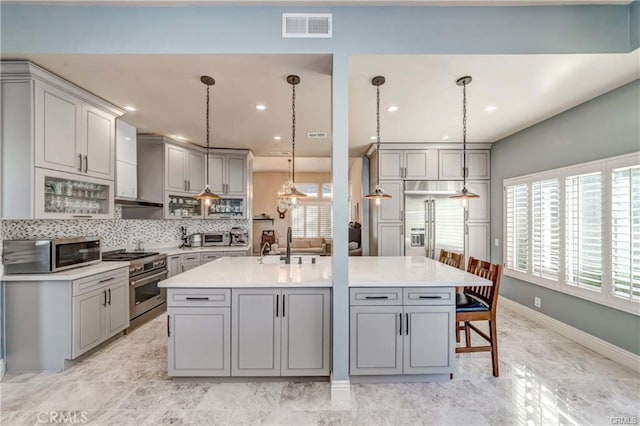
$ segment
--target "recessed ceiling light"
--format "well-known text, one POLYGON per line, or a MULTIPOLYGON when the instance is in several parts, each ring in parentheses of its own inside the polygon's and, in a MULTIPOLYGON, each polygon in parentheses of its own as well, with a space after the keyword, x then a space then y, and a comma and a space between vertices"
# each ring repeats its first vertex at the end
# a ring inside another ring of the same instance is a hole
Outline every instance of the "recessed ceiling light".
POLYGON ((443 135, 441 139, 444 140, 448 140, 450 137, 447 135, 443 135))
POLYGON ((392 105, 388 106, 386 110, 389 112, 394 112, 398 111, 399 107, 396 105, 392 105))
POLYGON ((262 104, 257 104, 256 107, 257 110, 266 110, 266 105, 262 104))
POLYGON ((136 110, 136 108, 132 106, 128 105, 123 107, 125 108, 124 109, 130 112, 135 112, 136 110))
POLYGON ((377 136, 370 136, 370 137, 369 139, 373 141, 377 140, 377 136))
POLYGON ((493 105, 489 105, 485 107, 484 111, 487 112, 492 112, 496 110, 497 108, 497 107, 493 105))
POLYGON ((274 140, 279 141, 283 138, 282 137, 278 135, 277 135, 273 137, 274 140))

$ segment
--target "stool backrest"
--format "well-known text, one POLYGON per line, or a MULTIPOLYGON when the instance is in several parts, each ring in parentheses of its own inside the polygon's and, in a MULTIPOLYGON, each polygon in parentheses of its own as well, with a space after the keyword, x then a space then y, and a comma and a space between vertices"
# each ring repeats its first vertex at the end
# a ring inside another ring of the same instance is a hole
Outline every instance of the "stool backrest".
POLYGON ((445 250, 441 250, 440 254, 439 261, 440 262, 453 267, 459 269, 463 266, 464 262, 464 257, 462 253, 458 253, 445 250))
POLYGON ((492 281, 493 285, 491 286, 480 286, 464 287, 464 293, 471 295, 486 303, 490 310, 495 311, 495 307, 497 306, 497 302, 502 273, 502 264, 495 264, 470 257, 467 270, 468 272, 486 279, 492 281))

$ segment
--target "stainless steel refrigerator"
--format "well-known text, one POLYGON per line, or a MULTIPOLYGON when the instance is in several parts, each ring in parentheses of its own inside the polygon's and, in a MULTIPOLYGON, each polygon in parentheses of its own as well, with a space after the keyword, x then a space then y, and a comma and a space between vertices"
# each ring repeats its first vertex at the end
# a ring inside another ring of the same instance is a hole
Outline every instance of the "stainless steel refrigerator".
POLYGON ((465 253, 465 211, 460 201, 448 197, 460 189, 462 182, 456 181, 406 181, 404 195, 405 217, 405 256, 426 256, 437 260, 441 249, 465 253))

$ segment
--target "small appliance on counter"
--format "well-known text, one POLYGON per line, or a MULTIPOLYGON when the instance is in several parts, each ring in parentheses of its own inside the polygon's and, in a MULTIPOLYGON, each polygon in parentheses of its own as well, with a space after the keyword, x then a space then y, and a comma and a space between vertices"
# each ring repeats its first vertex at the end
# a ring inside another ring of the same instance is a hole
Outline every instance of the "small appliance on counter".
POLYGON ((21 240, 3 240, 3 253, 4 273, 9 274, 20 274, 51 273, 101 262, 101 241, 99 237, 76 237, 72 238, 43 239, 21 240))
POLYGON ((202 246, 230 246, 230 233, 227 231, 221 231, 219 232, 208 232, 202 233, 202 246))
POLYGON ((230 246, 244 246, 249 244, 249 234, 247 228, 237 227, 233 227, 230 232, 230 246))
POLYGON ((202 234, 200 233, 194 233, 189 236, 189 240, 191 248, 192 247, 201 247, 202 245, 202 234))

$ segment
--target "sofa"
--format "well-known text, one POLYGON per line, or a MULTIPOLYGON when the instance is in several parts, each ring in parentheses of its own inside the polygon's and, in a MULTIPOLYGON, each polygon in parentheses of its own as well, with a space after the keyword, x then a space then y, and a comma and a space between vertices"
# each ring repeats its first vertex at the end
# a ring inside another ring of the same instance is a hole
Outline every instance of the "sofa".
MULTIPOLYGON (((309 238, 293 237, 291 245, 291 254, 314 254, 321 255, 327 253, 327 244, 325 239, 321 237, 313 237, 309 238)), ((286 237, 279 237, 276 244, 271 244, 271 253, 278 253, 282 255, 286 254, 286 237)))

